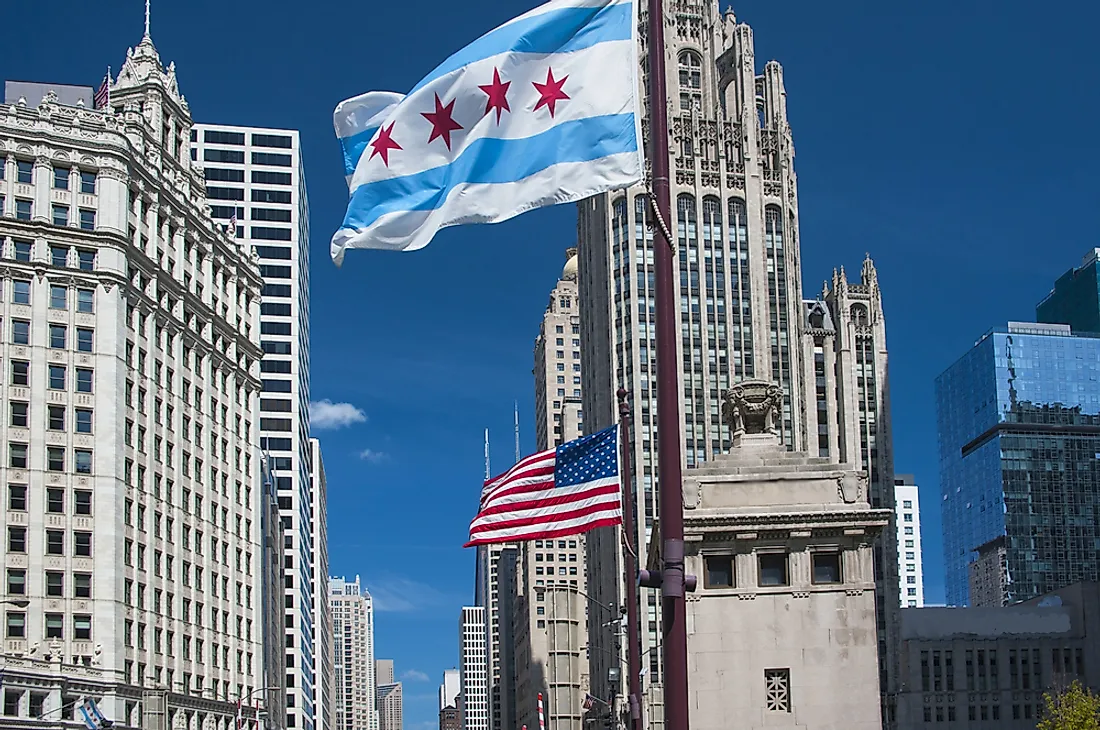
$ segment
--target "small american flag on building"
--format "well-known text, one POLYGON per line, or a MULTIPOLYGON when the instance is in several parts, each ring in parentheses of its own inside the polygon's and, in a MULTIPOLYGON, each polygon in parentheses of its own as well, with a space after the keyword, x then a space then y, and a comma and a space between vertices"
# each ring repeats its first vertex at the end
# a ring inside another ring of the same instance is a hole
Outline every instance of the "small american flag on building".
POLYGON ((478 515, 470 524, 470 539, 466 546, 531 540, 583 533, 597 527, 620 524, 622 520, 619 468, 618 427, 614 426, 522 459, 506 472, 485 482, 478 515))
POLYGON ((237 228, 238 220, 236 211, 235 210, 230 219, 230 221, 227 227, 227 232, 230 237, 235 238, 237 237, 237 228))
POLYGON ((110 70, 108 69, 107 73, 98 89, 94 94, 93 99, 93 105, 95 109, 106 109, 109 105, 109 100, 110 70))

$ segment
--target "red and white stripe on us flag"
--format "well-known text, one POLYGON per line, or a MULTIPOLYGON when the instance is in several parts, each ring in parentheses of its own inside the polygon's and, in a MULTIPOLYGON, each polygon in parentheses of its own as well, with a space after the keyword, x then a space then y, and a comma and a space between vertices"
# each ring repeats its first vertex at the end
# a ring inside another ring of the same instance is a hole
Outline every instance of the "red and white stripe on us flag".
POLYGON ((621 488, 618 476, 594 480, 566 487, 556 487, 554 481, 557 449, 551 449, 524 458, 503 474, 485 481, 478 514, 470 524, 470 538, 464 547, 550 538, 578 534, 603 526, 622 524, 621 488))

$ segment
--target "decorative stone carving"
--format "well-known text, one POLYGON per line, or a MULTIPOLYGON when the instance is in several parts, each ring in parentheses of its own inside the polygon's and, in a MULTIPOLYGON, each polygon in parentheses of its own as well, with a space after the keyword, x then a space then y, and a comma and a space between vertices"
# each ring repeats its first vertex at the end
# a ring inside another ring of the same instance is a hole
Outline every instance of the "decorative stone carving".
POLYGON ((782 395, 779 385, 763 380, 745 380, 728 389, 723 396, 723 416, 735 436, 746 434, 778 434, 777 424, 782 395))
POLYGON ((843 476, 837 478, 838 490, 838 494, 845 503, 850 504, 863 500, 868 480, 867 474, 863 471, 858 473, 847 473, 843 476))

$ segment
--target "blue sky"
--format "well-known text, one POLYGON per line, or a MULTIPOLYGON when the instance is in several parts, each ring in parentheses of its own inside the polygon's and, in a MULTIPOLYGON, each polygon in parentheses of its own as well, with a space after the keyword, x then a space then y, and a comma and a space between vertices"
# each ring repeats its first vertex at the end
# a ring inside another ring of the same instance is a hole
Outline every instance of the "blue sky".
MULTIPOLYGON (((197 121, 299 128, 303 135, 313 230, 312 398, 351 404, 362 416, 342 428, 320 431, 328 476, 331 572, 362 576, 376 598, 378 657, 393 657, 406 680, 406 726, 411 730, 435 728, 435 687, 456 658, 458 608, 472 597, 473 554, 460 548, 480 490, 483 427, 494 432, 494 465, 505 466, 512 454, 512 400, 519 400, 524 451, 533 449, 532 344, 547 297, 575 235, 575 212, 568 206, 532 213, 503 225, 445 231, 429 249, 416 253, 351 252, 341 271, 327 257, 328 238, 342 217, 347 195, 330 118, 337 101, 371 89, 405 91, 442 58, 486 30, 533 5, 532 0, 390 3, 191 0, 183 4, 153 0, 152 36, 165 62, 176 61, 180 83, 197 121)), ((816 292, 835 265, 856 273, 865 250, 876 260, 886 301, 897 471, 915 473, 923 492, 928 600, 942 596, 933 379, 994 323, 1028 318, 1055 278, 1099 242, 1093 232, 1100 149, 1096 136, 1099 5, 1059 0, 1043 4, 970 0, 791 2, 747 0, 734 5, 740 19, 754 26, 758 63, 773 58, 783 63, 800 186, 802 265, 807 295, 816 292)), ((107 64, 119 69, 127 47, 141 39, 143 5, 139 0, 57 1, 48 3, 6 2, 0 9, 0 26, 10 29, 0 47, 0 78, 97 84, 107 64)))

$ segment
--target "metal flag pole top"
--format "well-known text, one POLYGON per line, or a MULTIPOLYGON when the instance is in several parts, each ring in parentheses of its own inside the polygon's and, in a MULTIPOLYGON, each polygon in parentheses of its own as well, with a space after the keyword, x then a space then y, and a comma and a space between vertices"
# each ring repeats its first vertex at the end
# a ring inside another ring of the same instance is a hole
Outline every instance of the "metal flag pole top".
POLYGON ((626 597, 629 685, 628 683, 630 721, 629 730, 642 730, 643 724, 641 701, 641 669, 637 569, 637 559, 634 545, 635 533, 634 523, 635 507, 632 484, 630 429, 631 411, 627 400, 628 392, 621 387, 617 392, 620 421, 621 484, 623 499, 623 524, 625 589, 626 597))
POLYGON ((689 730, 687 645, 685 611, 684 539, 680 442, 677 331, 673 281, 673 246, 667 222, 670 214, 669 163, 663 0, 650 0, 648 23, 649 97, 651 184, 651 206, 655 214, 654 243, 656 307, 658 469, 662 569, 659 575, 650 575, 644 585, 662 588, 664 683, 664 716, 668 730, 689 730))

